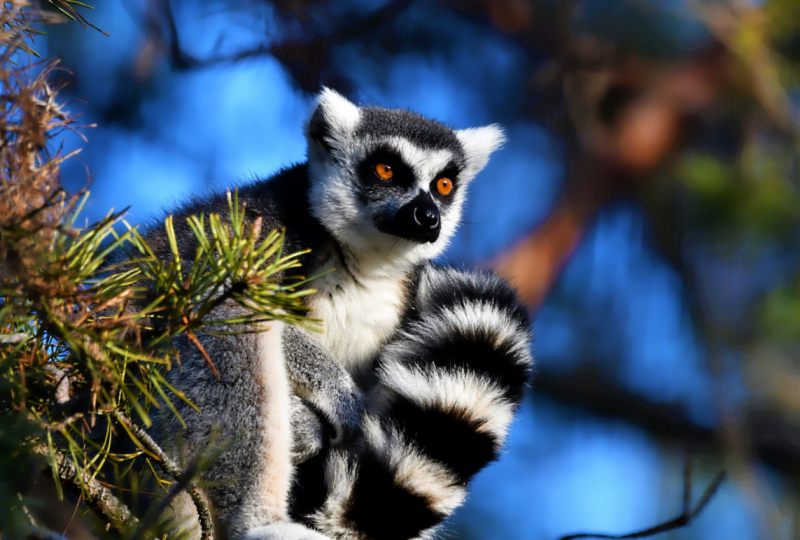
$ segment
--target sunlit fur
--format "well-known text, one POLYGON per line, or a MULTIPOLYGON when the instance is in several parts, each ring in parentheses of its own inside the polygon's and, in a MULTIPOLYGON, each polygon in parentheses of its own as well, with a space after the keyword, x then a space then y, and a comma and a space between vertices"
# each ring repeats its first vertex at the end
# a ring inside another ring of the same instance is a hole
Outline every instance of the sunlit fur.
MULTIPOLYGON (((455 131, 454 143, 448 148, 424 147, 401 135, 359 134, 362 111, 334 91, 325 89, 320 96, 317 113, 323 120, 327 129, 322 140, 313 133, 313 126, 307 124, 310 190, 309 202, 312 213, 340 244, 343 260, 331 260, 317 271, 327 271, 344 266, 344 271, 331 274, 314 283, 321 292, 309 300, 317 316, 325 321, 326 329, 321 341, 352 371, 360 369, 390 337, 399 323, 406 300, 405 283, 412 269, 420 263, 434 259, 445 250, 460 223, 468 184, 486 164, 491 153, 502 145, 504 137, 498 126, 455 131), (375 216, 382 212, 392 213, 415 197, 420 190, 428 193, 436 174, 453 161, 461 168, 451 205, 440 205, 441 231, 436 242, 422 244, 382 233, 374 225, 375 216), (379 146, 393 149, 413 171, 416 183, 401 196, 389 195, 380 200, 364 202, 356 196, 361 181, 357 172, 360 164, 379 146)), ((426 119, 411 117, 418 122, 432 122, 426 119)))
POLYGON ((309 202, 313 213, 340 242, 351 249, 365 272, 386 273, 398 268, 408 268, 417 263, 435 258, 445 250, 460 222, 468 184, 487 163, 490 155, 502 145, 505 139, 501 129, 494 125, 481 128, 454 131, 462 146, 445 149, 422 148, 401 136, 357 136, 360 110, 334 91, 326 89, 319 97, 319 106, 333 130, 325 142, 330 145, 331 151, 326 150, 319 142, 309 137, 309 174, 312 184, 309 202), (430 193, 430 184, 434 177, 450 161, 460 162, 464 168, 458 178, 459 188, 454 195, 453 204, 442 212, 442 230, 438 240, 431 244, 420 244, 383 234, 375 228, 373 221, 376 212, 388 206, 396 208, 413 198, 420 189, 430 193), (403 198, 386 200, 374 205, 363 205, 355 198, 358 164, 382 144, 394 149, 413 170, 418 184, 403 198))
MULTIPOLYGON (((527 314, 510 287, 491 274, 443 269, 431 263, 446 247, 460 223, 468 185, 504 140, 497 125, 458 131, 408 111, 356 106, 332 90, 324 90, 306 127, 309 163, 296 165, 239 189, 239 201, 246 204, 246 220, 263 219, 262 231, 286 228, 284 253, 310 251, 301 257, 304 276, 324 274, 310 284, 316 290, 304 298, 313 316, 321 320, 324 332, 314 333, 295 326, 276 325, 265 334, 197 335, 220 373, 212 376, 200 351, 180 341, 182 367, 166 374, 170 383, 198 406, 199 412, 181 400, 173 400, 186 424, 185 430, 168 411, 158 423, 164 428, 154 434, 176 458, 195 459, 209 448, 217 428, 230 445, 203 474, 204 488, 221 538, 256 540, 368 540, 429 538, 466 497, 466 482, 498 456, 528 379, 531 363, 527 314), (435 241, 413 241, 377 229, 394 216, 421 192, 429 193, 438 175, 451 168, 454 187, 447 199, 432 193, 442 224, 435 241), (405 184, 365 192, 364 162, 377 148, 390 149, 411 173, 405 184)), ((228 213, 224 194, 195 198, 173 213, 179 252, 185 261, 193 260, 196 244, 185 218, 192 214, 228 213)), ((159 259, 168 259, 173 251, 162 227, 152 227, 145 236, 159 259)), ((244 308, 229 299, 211 315, 220 318, 242 315, 244 308)), ((183 496, 172 508, 175 517, 195 517, 191 504, 183 496)))

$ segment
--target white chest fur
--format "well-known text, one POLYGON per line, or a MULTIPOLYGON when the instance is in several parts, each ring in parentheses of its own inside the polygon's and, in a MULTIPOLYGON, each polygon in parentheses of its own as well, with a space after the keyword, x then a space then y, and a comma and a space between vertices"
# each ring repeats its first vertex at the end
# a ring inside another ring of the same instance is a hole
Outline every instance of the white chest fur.
POLYGON ((323 320, 324 333, 314 335, 323 345, 337 357, 345 368, 353 373, 372 359, 377 351, 387 342, 398 326, 406 303, 406 281, 404 275, 356 277, 345 271, 338 270, 314 282, 318 292, 309 299, 309 306, 313 308, 312 316, 323 320))

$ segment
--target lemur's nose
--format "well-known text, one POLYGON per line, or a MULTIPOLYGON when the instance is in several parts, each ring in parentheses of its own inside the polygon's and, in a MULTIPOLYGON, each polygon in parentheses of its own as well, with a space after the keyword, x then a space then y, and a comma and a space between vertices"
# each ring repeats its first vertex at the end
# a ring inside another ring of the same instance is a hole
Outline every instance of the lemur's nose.
POLYGON ((438 210, 434 207, 428 207, 416 206, 413 215, 416 224, 424 228, 436 228, 439 224, 439 217, 438 210))
POLYGON ((418 195, 406 206, 412 210, 411 215, 413 222, 408 224, 412 227, 411 235, 415 240, 423 242, 434 242, 438 237, 440 229, 440 218, 439 209, 430 194, 420 190, 418 195))
POLYGON ((382 232, 415 242, 422 243, 434 242, 438 239, 441 228, 441 222, 439 210, 431 194, 420 189, 418 194, 410 201, 401 207, 392 215, 382 215, 376 221, 376 227, 382 232))

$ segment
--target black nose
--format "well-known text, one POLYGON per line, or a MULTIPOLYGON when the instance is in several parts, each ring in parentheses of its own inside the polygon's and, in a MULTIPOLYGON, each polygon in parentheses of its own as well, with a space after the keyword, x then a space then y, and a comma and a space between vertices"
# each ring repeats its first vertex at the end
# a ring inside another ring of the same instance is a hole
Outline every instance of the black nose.
POLYGON ((439 225, 439 217, 438 210, 434 207, 415 206, 413 216, 417 225, 424 228, 437 228, 439 225))
POLYGON ((381 232, 420 243, 435 242, 438 238, 441 226, 439 210, 430 193, 420 190, 418 195, 412 200, 400 208, 391 216, 382 216, 374 221, 377 227, 381 232))

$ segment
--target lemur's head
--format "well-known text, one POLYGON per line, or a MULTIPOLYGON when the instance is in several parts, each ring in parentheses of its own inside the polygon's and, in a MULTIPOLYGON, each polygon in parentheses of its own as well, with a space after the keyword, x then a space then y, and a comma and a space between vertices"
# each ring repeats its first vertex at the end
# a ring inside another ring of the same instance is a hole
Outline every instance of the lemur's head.
POLYGON ((416 261, 433 258, 443 251, 459 224, 467 185, 486 164, 490 156, 504 141, 503 133, 497 125, 458 131, 412 112, 374 107, 358 107, 332 90, 326 89, 319 96, 318 105, 306 126, 311 189, 309 194, 312 211, 340 243, 359 253, 416 261))

